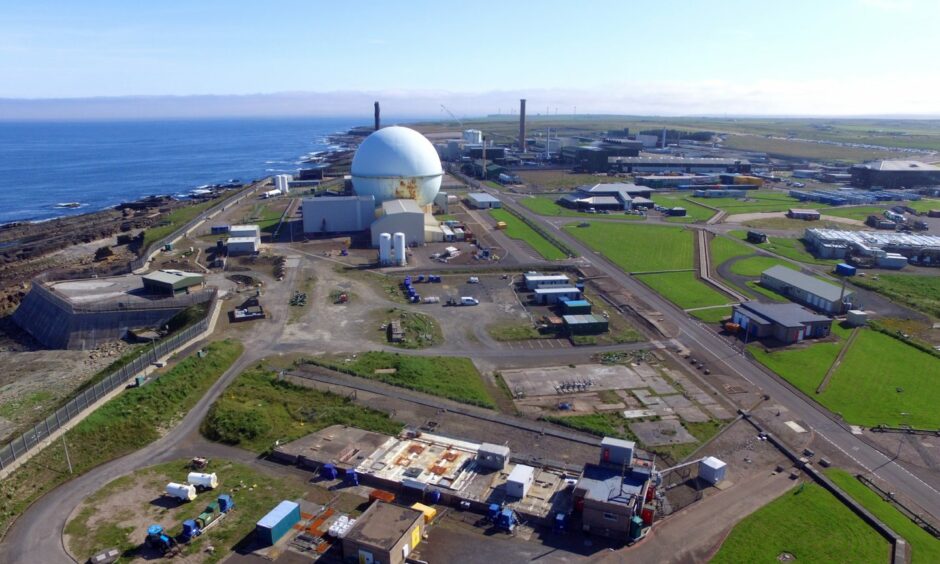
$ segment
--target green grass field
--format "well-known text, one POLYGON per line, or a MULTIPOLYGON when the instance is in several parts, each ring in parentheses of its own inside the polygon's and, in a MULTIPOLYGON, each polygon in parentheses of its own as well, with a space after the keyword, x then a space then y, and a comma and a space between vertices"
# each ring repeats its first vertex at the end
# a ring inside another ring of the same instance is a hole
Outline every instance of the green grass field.
POLYGON ((389 384, 451 399, 460 402, 490 408, 495 407, 480 374, 469 358, 463 357, 452 357, 434 356, 422 357, 383 352, 366 352, 349 362, 339 359, 327 360, 324 364, 351 372, 361 377, 378 380, 389 384), (390 369, 395 369, 392 373, 378 372, 390 369))
POLYGON ((754 250, 734 240, 725 237, 715 236, 709 242, 709 250, 711 259, 711 263, 715 269, 725 262, 736 257, 754 254, 754 250))
POLYGON ((678 191, 680 192, 661 193, 653 193, 651 199, 658 205, 671 208, 674 207, 681 207, 686 209, 687 215, 683 217, 677 217, 667 218, 667 221, 680 222, 695 222, 699 221, 704 222, 711 218, 716 212, 708 208, 698 204, 694 200, 685 199, 692 193, 687 191, 678 191))
POLYGON ((794 385, 810 397, 821 398, 814 393, 844 345, 844 341, 834 342, 816 343, 769 352, 765 352, 763 347, 758 344, 748 345, 749 352, 761 363, 794 385))
POLYGON ((755 277, 759 277, 763 271, 773 266, 780 265, 795 270, 799 270, 799 268, 791 263, 780 259, 764 256, 752 257, 740 260, 734 263, 731 267, 731 272, 742 276, 755 277))
POLYGON ((732 306, 726 306, 693 311, 688 313, 702 321, 708 323, 719 323, 731 317, 732 313, 732 306))
MULTIPOLYGON (((819 259, 815 257, 809 252, 801 239, 778 237, 771 237, 766 243, 760 244, 755 246, 781 256, 804 263, 822 265, 834 265, 842 261, 835 259, 819 259)), ((746 240, 746 230, 734 230, 727 233, 731 236, 742 240, 746 240)))
POLYGON ((732 297, 726 296, 697 278, 694 272, 671 272, 658 274, 637 275, 636 278, 676 305, 684 309, 721 305, 734 301, 732 297))
POLYGON ((74 475, 70 475, 63 449, 55 444, 45 448, 0 483, 0 533, 4 533, 14 518, 36 499, 65 481, 83 474, 92 468, 137 450, 159 438, 162 432, 174 426, 203 396, 211 386, 241 355, 243 348, 239 342, 226 340, 211 343, 204 348, 207 354, 203 359, 194 354, 183 359, 158 378, 144 386, 128 389, 102 406, 64 434, 74 475))
POLYGON ((589 222, 589 227, 579 227, 575 224, 566 225, 563 229, 593 249, 602 253, 626 272, 643 272, 669 270, 692 269, 694 265, 693 258, 693 233, 681 227, 593 222, 589 222))
POLYGON ((892 206, 886 204, 882 206, 869 206, 841 207, 828 209, 825 213, 829 215, 864 221, 870 215, 875 215, 882 217, 884 211, 892 206))
POLYGON ((230 195, 228 195, 187 206, 178 208, 164 215, 161 219, 158 224, 145 230, 141 250, 146 249, 151 244, 169 235, 182 226, 193 219, 206 210, 217 204, 230 195))
POLYGON ((809 159, 853 163, 884 158, 892 158, 893 153, 886 151, 840 146, 803 141, 769 138, 752 135, 728 135, 723 145, 725 148, 764 152, 774 157, 787 158, 809 159))
POLYGON ((852 283, 865 288, 876 291, 888 297, 892 300, 909 306, 918 311, 940 318, 940 276, 926 275, 886 274, 879 274, 877 280, 870 276, 853 278, 852 283))
POLYGON ((860 481, 846 471, 835 468, 825 469, 825 474, 840 488, 908 542, 911 547, 911 563, 916 564, 926 564, 940 562, 940 541, 912 521, 860 481))
POLYGON ((611 183, 623 181, 615 177, 602 176, 590 174, 573 173, 562 170, 527 170, 518 172, 518 176, 527 184, 544 190, 557 191, 569 191, 581 185, 592 185, 600 183, 611 183))
MULTIPOLYGON (((800 207, 800 201, 784 193, 767 190, 753 190, 748 192, 746 199, 732 198, 708 198, 690 197, 693 201, 698 202, 722 209, 730 215, 749 213, 785 211, 792 207, 800 207)), ((829 207, 825 203, 814 207, 829 207)))
POLYGON ((515 216, 504 210, 500 209, 489 210, 490 215, 496 220, 505 222, 507 225, 505 232, 510 238, 523 241, 544 258, 548 260, 560 260, 568 257, 565 253, 523 221, 515 216))
POLYGON ((511 341, 537 339, 545 337, 530 323, 523 322, 517 323, 502 323, 489 326, 487 330, 491 337, 498 341, 511 341))
POLYGON ((889 561, 890 544, 830 493, 813 482, 788 492, 752 514, 736 525, 711 562, 715 564, 766 563, 776 562, 783 552, 794 556, 797 562, 829 563, 864 562, 869 563, 889 561))
POLYGON ((290 441, 334 424, 344 424, 382 433, 395 434, 402 428, 401 424, 391 420, 386 413, 358 406, 350 398, 280 380, 276 371, 265 369, 259 365, 240 374, 212 406, 202 424, 201 432, 210 440, 237 445, 248 450, 261 453, 269 451, 277 440, 290 441))
MULTIPOLYGON (((522 199, 518 201, 527 208, 540 215, 547 216, 597 218, 598 214, 592 214, 573 210, 557 204, 555 198, 546 196, 536 196, 522 199)), ((645 220, 645 216, 612 211, 611 213, 601 216, 607 219, 614 219, 632 221, 640 221, 645 220)))
POLYGON ((746 285, 748 289, 769 299, 776 302, 785 303, 789 301, 787 298, 775 292, 760 285, 758 281, 747 281, 746 285))

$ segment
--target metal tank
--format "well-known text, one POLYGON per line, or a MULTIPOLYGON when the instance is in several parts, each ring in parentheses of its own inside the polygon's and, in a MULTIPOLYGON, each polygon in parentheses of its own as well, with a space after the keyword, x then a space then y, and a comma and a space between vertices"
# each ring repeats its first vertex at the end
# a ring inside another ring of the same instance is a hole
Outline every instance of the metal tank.
POLYGON ((392 244, 392 237, 390 233, 384 232, 379 235, 379 263, 384 266, 390 264, 392 260, 391 252, 392 244))
POLYGON ((439 155, 429 140, 417 131, 402 126, 392 126, 383 128, 369 135, 358 148, 351 164, 351 172, 354 191, 361 196, 373 195, 377 205, 392 199, 414 199, 421 207, 431 204, 439 191, 443 174, 439 155))
POLYGON ((402 232, 396 232, 393 237, 393 262, 397 265, 402 266, 406 266, 406 243, 405 234, 402 232))

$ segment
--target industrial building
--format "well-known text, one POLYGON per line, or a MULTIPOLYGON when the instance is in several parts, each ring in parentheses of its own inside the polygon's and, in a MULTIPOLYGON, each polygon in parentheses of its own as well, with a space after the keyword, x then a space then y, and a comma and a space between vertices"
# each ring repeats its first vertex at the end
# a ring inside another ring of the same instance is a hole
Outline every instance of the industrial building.
POLYGON ((375 219, 376 211, 375 199, 373 195, 365 196, 325 196, 303 199, 302 206, 304 233, 314 234, 329 233, 346 233, 361 232, 369 228, 375 219))
POLYGON ((226 242, 226 248, 228 255, 232 256, 254 254, 260 251, 260 239, 257 237, 229 237, 226 242))
POLYGON ((244 237, 248 238, 252 237, 256 238, 260 238, 261 234, 260 226, 256 224, 251 224, 249 225, 231 225, 228 232, 229 236, 239 238, 244 237))
POLYGON ((701 157, 696 158, 690 157, 660 156, 650 157, 630 156, 628 157, 610 157, 608 161, 611 169, 624 173, 684 173, 688 174, 697 173, 730 173, 734 172, 747 173, 752 169, 749 161, 740 159, 701 157))
POLYGON ((643 147, 642 141, 621 140, 616 143, 602 143, 598 145, 586 146, 573 145, 569 146, 562 146, 559 155, 562 162, 572 166, 576 169, 588 172, 607 172, 610 168, 610 159, 622 157, 636 157, 643 147))
POLYGON ((906 160, 884 160, 865 163, 852 166, 849 171, 852 185, 862 188, 878 187, 888 189, 919 186, 927 186, 940 184, 940 167, 918 161, 906 160))
POLYGON ((797 208, 789 208, 787 216, 792 219, 796 219, 808 221, 817 221, 822 217, 819 211, 813 209, 797 208))
POLYGON ((848 231, 812 228, 805 231, 804 237, 808 246, 818 256, 824 258, 851 258, 859 266, 878 266, 884 268, 902 268, 907 262, 927 266, 940 266, 940 236, 896 232, 848 231))
POLYGON ((655 190, 648 187, 625 183, 600 184, 579 186, 574 193, 564 195, 557 201, 561 205, 575 209, 616 210, 620 211, 633 209, 635 207, 650 207, 654 204, 649 199, 655 190))
POLYGON ((343 557, 363 563, 390 564, 403 564, 422 540, 425 527, 424 513, 416 509, 375 501, 359 518, 342 540, 343 557))
POLYGON ((776 265, 762 272, 760 282, 762 286, 773 290, 793 300, 804 304, 818 311, 833 315, 838 315, 850 308, 853 291, 821 280, 781 265, 776 265))
POLYGON ((156 295, 173 296, 182 293, 188 292, 190 288, 204 285, 204 276, 197 273, 193 273, 170 269, 164 269, 141 276, 144 289, 147 293, 156 295))
POLYGON ((563 315, 562 318, 566 329, 570 335, 591 335, 604 333, 609 331, 609 323, 608 319, 602 316, 593 314, 584 314, 580 315, 563 315))
POLYGON ((571 282, 567 275, 561 274, 544 275, 536 272, 527 272, 523 277, 526 290, 533 291, 539 288, 554 286, 570 286, 571 282))
POLYGON ((807 338, 821 338, 829 335, 832 322, 831 318, 816 314, 799 305, 791 303, 771 304, 756 302, 743 302, 733 307, 732 322, 738 324, 750 339, 759 339, 772 338, 786 344, 799 342, 807 338))
POLYGON ((520 499, 525 498, 534 482, 535 472, 535 468, 525 465, 517 464, 510 473, 506 481, 505 488, 505 492, 507 496, 520 499))
POLYGON ((583 299, 581 300, 569 300, 562 302, 561 307, 563 315, 583 315, 590 314, 592 307, 589 301, 583 299))
POLYGON ((670 175, 650 175, 636 176, 635 179, 636 184, 646 186, 657 189, 666 188, 676 188, 682 186, 704 184, 713 184, 718 182, 718 177, 715 175, 699 175, 674 174, 670 175))
POLYGON ((475 209, 489 209, 500 208, 501 204, 500 200, 493 196, 484 192, 472 192, 467 194, 467 201, 470 206, 475 209))
MULTIPOLYGON (((406 244, 410 246, 422 245, 426 242, 425 229, 428 216, 414 200, 390 200, 382 203, 380 216, 370 225, 372 247, 379 247, 379 238, 381 233, 404 233, 406 244)), ((429 227, 441 233, 439 240, 443 240, 443 234, 440 230, 439 224, 430 216, 431 223, 429 227)))
POLYGON ((573 286, 548 286, 535 289, 533 293, 533 298, 536 304, 543 305, 553 305, 565 300, 576 300, 581 299, 581 290, 573 286))

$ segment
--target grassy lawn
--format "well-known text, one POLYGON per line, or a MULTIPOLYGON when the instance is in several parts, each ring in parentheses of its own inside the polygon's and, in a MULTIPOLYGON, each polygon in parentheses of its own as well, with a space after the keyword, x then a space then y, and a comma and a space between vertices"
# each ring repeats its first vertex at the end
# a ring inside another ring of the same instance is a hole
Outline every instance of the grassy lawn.
POLYGON ((343 359, 336 359, 313 361, 366 378, 378 380, 385 383, 451 399, 460 402, 489 408, 493 408, 494 404, 480 375, 473 363, 467 357, 420 357, 384 352, 366 352, 347 362, 343 359))
MULTIPOLYGON (((547 216, 556 216, 575 217, 596 218, 598 214, 593 214, 582 212, 567 208, 556 203, 556 198, 545 196, 536 196, 522 199, 518 201, 527 208, 540 215, 547 216)), ((645 216, 630 214, 611 212, 610 214, 604 215, 605 219, 611 219, 640 221, 645 220, 645 216)))
POLYGON ((505 222, 507 226, 504 232, 511 238, 523 241, 526 243, 540 255, 547 260, 558 260, 568 258, 565 253, 523 221, 506 211, 501 209, 488 210, 490 214, 495 220, 505 222))
POLYGON ((853 219, 863 221, 870 215, 877 215, 881 217, 884 211, 892 206, 886 204, 881 206, 867 206, 845 207, 841 207, 829 209, 824 212, 828 215, 853 219))
POLYGON ((145 230, 141 250, 145 250, 149 245, 169 235, 180 227, 193 219, 206 210, 217 204, 232 194, 227 194, 218 198, 178 208, 164 215, 158 224, 145 230))
POLYGON ((828 220, 810 221, 785 217, 771 217, 769 218, 748 220, 742 223, 744 226, 757 229, 766 229, 783 230, 802 231, 809 228, 824 228, 846 230, 861 230, 870 229, 866 226, 852 224, 845 222, 839 222, 832 220, 828 220))
MULTIPOLYGON (((765 243, 754 246, 781 256, 805 263, 823 265, 834 265, 843 261, 836 259, 819 259, 815 257, 809 252, 801 239, 778 237, 772 237, 765 243)), ((733 230, 727 234, 742 240, 746 240, 746 230, 733 230)))
POLYGON ((588 227, 578 227, 576 223, 565 226, 566 231, 595 250, 600 252, 624 270, 628 272, 642 272, 668 270, 692 269, 694 265, 693 256, 693 233, 681 227, 611 223, 590 222, 588 227))
POLYGON ((749 352, 760 362, 798 388, 810 397, 815 397, 821 401, 821 396, 816 396, 815 392, 830 367, 838 355, 845 342, 833 342, 817 343, 768 352, 759 344, 749 345, 749 352))
POLYGON ((686 309, 726 304, 734 300, 718 291, 696 277, 694 272, 671 272, 666 273, 635 276, 641 281, 661 295, 681 308, 686 309))
POLYGON ((279 223, 284 210, 270 207, 268 204, 261 204, 254 209, 250 217, 246 219, 246 223, 255 224, 259 225, 261 231, 265 233, 273 233, 279 223))
POLYGON ((168 429, 172 428, 203 396, 211 386, 235 361, 242 353, 242 345, 234 341, 215 341, 204 348, 207 353, 202 359, 194 354, 180 361, 158 378, 142 387, 129 389, 105 404, 64 434, 75 476, 68 474, 68 467, 60 441, 44 449, 0 483, 0 533, 4 533, 14 517, 41 495, 103 463, 135 451, 157 439, 168 429))
POLYGON ((747 281, 746 286, 751 290, 766 297, 775 302, 785 303, 790 300, 774 291, 761 286, 758 281, 747 281))
POLYGON ((711 264, 716 268, 725 262, 736 257, 754 254, 754 250, 731 239, 725 237, 715 236, 709 242, 709 250, 711 258, 711 264))
POLYGON ((439 214, 434 216, 435 221, 439 222, 452 221, 456 221, 456 216, 452 214, 439 214))
POLYGON ((674 207, 681 207, 687 209, 687 215, 683 217, 667 218, 667 221, 689 222, 706 221, 712 217, 716 212, 702 205, 697 204, 695 201, 687 199, 692 193, 684 190, 679 192, 670 192, 667 196, 664 192, 659 194, 653 193, 651 199, 658 205, 671 208, 674 207))
POLYGON ((877 279, 871 276, 853 278, 852 283, 861 287, 876 291, 888 297, 893 301, 898 302, 935 317, 940 317, 940 276, 926 275, 879 274, 877 279))
POLYGON ((346 397, 306 387, 278 378, 278 373, 258 365, 240 374, 212 406, 202 424, 201 431, 210 440, 236 445, 255 452, 268 452, 277 440, 290 441, 334 424, 343 424, 384 433, 395 434, 401 429, 401 424, 391 420, 386 413, 359 406, 346 397))
MULTIPOLYGON (((762 190, 748 191, 746 198, 701 198, 693 196, 691 200, 722 209, 730 215, 749 213, 785 211, 792 207, 800 207, 800 201, 781 192, 762 190)), ((825 203, 816 207, 829 207, 825 203)))
POLYGON ((798 562, 886 562, 889 558, 890 544, 830 493, 814 483, 808 483, 788 492, 752 514, 736 525, 711 563, 737 563, 777 562, 780 555, 785 552, 793 555, 798 562))
POLYGON ((521 322, 519 323, 505 323, 494 325, 487 327, 487 331, 496 341, 512 341, 545 338, 531 323, 521 322))
POLYGON ((754 277, 760 277, 762 272, 773 266, 780 265, 795 270, 799 270, 799 268, 791 263, 780 259, 764 256, 758 256, 740 260, 733 264, 730 269, 732 273, 743 276, 754 277))
MULTIPOLYGON (((883 158, 891 158, 892 153, 880 150, 856 148, 852 147, 793 140, 766 137, 754 135, 729 135, 723 144, 725 148, 764 152, 773 157, 806 159, 854 163, 883 158)), ((786 134, 782 129, 778 134, 786 134)))
POLYGON ((940 401, 940 361, 934 357, 887 335, 871 330, 863 330, 844 358, 826 390, 819 398, 820 402, 832 411, 840 413, 849 422, 868 426, 909 424, 916 427, 940 428, 940 412, 936 409, 940 401))
POLYGON ((698 319, 707 323, 719 323, 731 317, 732 311, 732 306, 722 306, 724 307, 719 307, 693 311, 689 313, 698 319))
POLYGON ((573 173, 562 170, 551 170, 539 171, 533 170, 531 171, 519 171, 518 175, 526 184, 552 191, 571 190, 581 185, 592 185, 600 183, 613 183, 623 181, 615 177, 600 176, 591 174, 573 173))
POLYGON ((217 562, 227 555, 243 539, 253 531, 256 522, 281 500, 300 498, 304 493, 304 482, 296 477, 280 478, 261 473, 245 465, 224 460, 213 460, 210 470, 217 473, 220 479, 220 487, 216 490, 202 495, 194 502, 167 509, 151 503, 151 499, 158 497, 168 481, 181 481, 188 471, 187 461, 179 460, 147 468, 114 480, 88 498, 78 513, 65 527, 71 552, 81 557, 114 547, 123 552, 132 551, 140 546, 131 539, 140 535, 140 528, 121 526, 129 518, 138 521, 147 516, 152 516, 151 522, 161 522, 173 537, 181 532, 183 520, 191 518, 221 493, 232 493, 237 508, 216 525, 184 547, 182 555, 200 555, 199 562, 217 562), (131 488, 142 485, 152 494, 143 499, 125 497, 121 491, 131 488), (204 552, 209 543, 217 547, 213 554, 208 555, 204 552), (241 488, 241 484, 263 484, 263 487, 241 488), (107 504, 112 510, 107 512, 101 509, 100 504, 107 504))
POLYGON ((940 541, 909 519, 892 505, 846 471, 834 468, 825 470, 826 475, 839 487, 894 531, 907 540, 912 549, 911 562, 915 564, 935 562, 940 562, 940 541))

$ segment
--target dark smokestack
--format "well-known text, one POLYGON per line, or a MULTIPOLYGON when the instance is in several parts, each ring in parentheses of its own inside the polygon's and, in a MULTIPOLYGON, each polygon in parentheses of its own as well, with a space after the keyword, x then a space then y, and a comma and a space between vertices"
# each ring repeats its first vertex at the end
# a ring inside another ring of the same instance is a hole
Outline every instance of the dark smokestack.
POLYGON ((377 100, 374 104, 374 128, 376 131, 380 129, 380 105, 377 100))
POLYGON ((526 133, 526 125, 525 121, 526 117, 525 113, 526 109, 526 99, 520 99, 519 138, 519 143, 520 151, 525 152, 526 150, 526 145, 525 141, 526 133))

